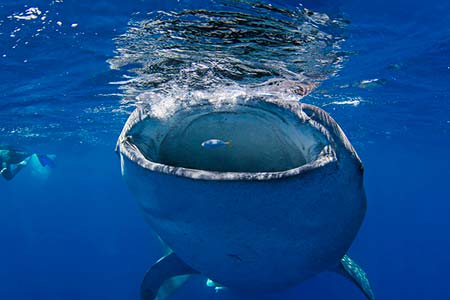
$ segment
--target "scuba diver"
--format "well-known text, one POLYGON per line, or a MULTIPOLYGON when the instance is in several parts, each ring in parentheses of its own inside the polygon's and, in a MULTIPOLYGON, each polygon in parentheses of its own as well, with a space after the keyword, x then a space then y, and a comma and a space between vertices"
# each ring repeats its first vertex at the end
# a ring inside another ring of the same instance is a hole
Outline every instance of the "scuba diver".
POLYGON ((26 166, 33 155, 36 155, 40 163, 43 167, 47 166, 54 167, 54 163, 52 158, 48 155, 43 155, 32 153, 27 152, 22 150, 15 149, 7 146, 0 145, 0 174, 8 181, 12 179, 26 166))

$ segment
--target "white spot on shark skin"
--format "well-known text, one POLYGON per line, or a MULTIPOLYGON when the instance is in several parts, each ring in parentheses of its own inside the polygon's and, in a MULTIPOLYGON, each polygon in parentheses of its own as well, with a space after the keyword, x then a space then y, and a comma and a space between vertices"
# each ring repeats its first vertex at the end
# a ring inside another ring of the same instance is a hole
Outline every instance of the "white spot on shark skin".
POLYGON ((214 288, 214 289, 217 294, 220 290, 224 290, 226 288, 224 287, 219 285, 210 279, 208 278, 206 282, 206 286, 213 288, 214 288))
POLYGON ((71 24, 72 29, 73 28, 75 28, 79 25, 76 23, 75 23, 71 24))
POLYGON ((62 26, 62 22, 61 21, 57 21, 57 25, 60 26, 62 26))

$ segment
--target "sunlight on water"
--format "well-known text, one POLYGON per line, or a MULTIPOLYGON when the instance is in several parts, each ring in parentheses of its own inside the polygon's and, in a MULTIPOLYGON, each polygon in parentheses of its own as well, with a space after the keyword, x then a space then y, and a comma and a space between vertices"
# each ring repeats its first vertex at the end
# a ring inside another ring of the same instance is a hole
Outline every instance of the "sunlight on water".
MULTIPOLYGON (((29 7, 28 5, 24 5, 23 10, 14 12, 7 17, 6 20, 1 20, 0 25, 6 26, 13 28, 9 33, 9 37, 12 41, 12 45, 11 49, 2 49, 4 53, 0 54, 2 58, 6 58, 11 51, 19 47, 29 47, 30 42, 35 39, 50 32, 55 32, 65 35, 64 27, 76 28, 78 25, 77 23, 65 24, 59 19, 58 5, 64 1, 50 1, 47 5, 40 7, 29 7)), ((29 59, 24 59, 22 63, 27 63, 29 59)), ((75 32, 75 34, 85 34, 81 33, 75 32)))

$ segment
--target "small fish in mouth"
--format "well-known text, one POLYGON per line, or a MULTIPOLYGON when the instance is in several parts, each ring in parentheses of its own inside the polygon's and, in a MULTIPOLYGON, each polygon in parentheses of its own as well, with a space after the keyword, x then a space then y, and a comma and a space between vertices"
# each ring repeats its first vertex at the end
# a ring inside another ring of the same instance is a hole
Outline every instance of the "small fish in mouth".
POLYGON ((211 149, 221 148, 225 146, 231 147, 232 145, 232 141, 225 141, 218 139, 210 139, 201 143, 202 148, 211 149))

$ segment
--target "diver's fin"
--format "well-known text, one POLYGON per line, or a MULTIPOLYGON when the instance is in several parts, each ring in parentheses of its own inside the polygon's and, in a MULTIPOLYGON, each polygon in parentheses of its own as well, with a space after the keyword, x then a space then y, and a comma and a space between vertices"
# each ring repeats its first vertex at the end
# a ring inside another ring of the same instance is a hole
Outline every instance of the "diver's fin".
POLYGON ((347 255, 344 255, 340 262, 334 271, 353 281, 366 296, 370 300, 375 300, 369 281, 368 277, 364 270, 357 264, 347 255))
MULTIPOLYGON (((141 300, 152 300, 157 299, 159 288, 164 285, 166 281, 176 276, 194 274, 198 274, 198 272, 185 264, 182 260, 178 258, 176 254, 172 252, 159 260, 152 266, 146 274, 142 282, 141 287, 141 300)), ((157 300, 163 300, 162 298, 157 300)))
POLYGON ((55 155, 45 155, 37 154, 37 156, 41 165, 44 167, 49 166, 50 168, 54 168, 56 166, 54 161, 55 157, 55 155))

